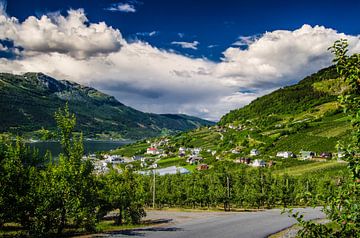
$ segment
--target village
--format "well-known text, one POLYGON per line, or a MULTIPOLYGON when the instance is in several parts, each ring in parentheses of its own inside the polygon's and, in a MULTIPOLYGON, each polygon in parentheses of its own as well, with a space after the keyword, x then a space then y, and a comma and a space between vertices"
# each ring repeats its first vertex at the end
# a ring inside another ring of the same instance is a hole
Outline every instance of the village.
MULTIPOLYGON (((344 157, 344 152, 333 153, 324 151, 320 152, 301 150, 296 153, 289 151, 279 151, 271 155, 263 154, 258 148, 252 148, 246 156, 239 148, 233 148, 229 150, 219 152, 213 149, 198 147, 191 148, 182 146, 174 147, 168 137, 163 138, 157 138, 146 141, 146 150, 141 151, 130 156, 126 156, 117 154, 113 151, 102 153, 99 157, 94 154, 84 157, 94 161, 95 169, 96 173, 105 173, 109 172, 111 167, 120 171, 123 169, 132 169, 141 174, 150 174, 154 173, 159 175, 178 174, 189 174, 195 170, 202 171, 211 169, 215 165, 214 161, 231 161, 235 164, 240 164, 255 168, 266 167, 272 167, 276 165, 278 159, 287 160, 312 161, 321 162, 325 162, 335 158, 339 161, 344 157)), ((244 130, 245 126, 235 126, 231 124, 227 128, 218 126, 208 127, 219 133, 226 133, 227 129, 239 131, 244 130)))

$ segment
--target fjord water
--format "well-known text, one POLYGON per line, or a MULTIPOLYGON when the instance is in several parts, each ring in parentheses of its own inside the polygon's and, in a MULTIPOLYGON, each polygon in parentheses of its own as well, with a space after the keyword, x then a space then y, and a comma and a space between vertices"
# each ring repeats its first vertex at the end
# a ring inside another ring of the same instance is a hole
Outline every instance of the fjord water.
MULTIPOLYGON (((89 154, 101 151, 108 151, 122 146, 131 143, 131 141, 99 141, 95 140, 87 141, 85 139, 84 144, 84 152, 85 154, 89 154)), ((38 141, 40 142, 35 142, 29 143, 30 147, 38 149, 40 155, 45 155, 46 151, 50 151, 53 157, 57 157, 61 152, 61 146, 59 142, 55 141, 38 141)))

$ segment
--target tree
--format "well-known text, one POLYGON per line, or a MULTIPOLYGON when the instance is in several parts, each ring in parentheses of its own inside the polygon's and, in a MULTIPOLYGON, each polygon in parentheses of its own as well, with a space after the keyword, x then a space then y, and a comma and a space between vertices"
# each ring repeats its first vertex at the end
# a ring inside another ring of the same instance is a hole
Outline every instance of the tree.
POLYGON ((324 211, 329 219, 337 225, 335 229, 322 224, 316 224, 310 221, 304 221, 302 216, 298 214, 292 215, 299 221, 303 228, 300 232, 300 236, 305 237, 358 237, 360 233, 360 153, 360 63, 360 54, 347 55, 348 51, 348 41, 343 39, 335 42, 333 46, 329 48, 335 56, 334 61, 338 73, 339 73, 341 80, 345 82, 348 86, 339 97, 339 101, 344 109, 344 113, 350 118, 352 129, 352 141, 346 146, 339 143, 339 149, 345 151, 346 155, 344 159, 348 162, 348 170, 350 178, 348 182, 339 182, 337 190, 325 200, 324 211))
POLYGON ((140 176, 127 169, 121 173, 114 169, 111 169, 109 174, 103 176, 102 180, 103 184, 102 197, 105 203, 101 205, 103 210, 111 211, 112 210, 118 210, 118 214, 115 218, 115 224, 120 225, 124 223, 131 224, 136 224, 140 223, 141 218, 146 215, 144 208, 145 197, 145 193, 143 190, 144 185, 142 184, 143 180, 140 176))
POLYGON ((82 160, 84 150, 83 147, 82 135, 75 136, 73 131, 76 123, 75 114, 71 114, 67 105, 63 110, 59 109, 55 114, 55 118, 58 126, 61 144, 63 151, 59 156, 58 163, 50 163, 45 171, 41 172, 36 191, 38 203, 35 213, 34 221, 31 228, 31 232, 36 235, 56 232, 60 235, 64 228, 69 225, 76 227, 82 227, 88 230, 94 230, 96 219, 96 210, 97 200, 96 181, 93 172, 93 166, 89 160, 82 160))

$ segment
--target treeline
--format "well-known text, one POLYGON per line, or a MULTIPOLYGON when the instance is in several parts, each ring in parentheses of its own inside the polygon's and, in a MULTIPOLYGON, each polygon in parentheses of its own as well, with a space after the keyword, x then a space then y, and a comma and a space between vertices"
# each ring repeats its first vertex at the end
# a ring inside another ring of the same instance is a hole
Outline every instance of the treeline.
MULTIPOLYGON (((157 207, 187 207, 192 208, 209 207, 207 208, 226 207, 229 205, 234 208, 266 208, 313 205, 315 202, 319 202, 319 196, 326 198, 333 194, 339 185, 345 183, 348 178, 347 174, 340 174, 334 177, 332 174, 324 173, 312 175, 312 174, 296 177, 287 175, 277 176, 273 175, 270 169, 265 168, 253 169, 244 169, 241 171, 225 171, 221 172, 212 170, 195 172, 191 174, 181 175, 180 174, 174 175, 156 176, 155 181, 155 202, 157 207)), ((153 200, 153 196, 154 180, 153 176, 144 177, 146 186, 145 190, 147 194, 145 204, 151 207, 153 200)))

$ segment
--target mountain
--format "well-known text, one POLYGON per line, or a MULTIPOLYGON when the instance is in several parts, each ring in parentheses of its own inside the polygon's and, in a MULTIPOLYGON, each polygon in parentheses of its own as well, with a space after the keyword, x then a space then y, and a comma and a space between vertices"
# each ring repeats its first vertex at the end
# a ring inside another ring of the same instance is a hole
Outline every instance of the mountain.
POLYGON ((4 73, 0 73, 0 131, 4 132, 8 131, 16 133, 21 133, 39 130, 41 128, 55 130, 54 112, 62 107, 68 102, 70 110, 75 113, 77 120, 77 130, 81 130, 87 136, 95 138, 103 136, 119 138, 136 139, 157 136, 164 134, 169 134, 192 129, 205 125, 211 125, 215 123, 186 115, 179 115, 165 114, 161 115, 149 113, 145 113, 124 105, 111 96, 105 94, 93 88, 80 85, 76 83, 64 80, 57 80, 41 73, 26 73, 22 75, 16 75, 4 73))
MULTIPOLYGON (((339 141, 345 141, 349 139, 351 127, 337 100, 338 95, 348 87, 338 79, 335 67, 329 67, 322 70, 305 78, 295 85, 284 87, 269 94, 258 98, 245 107, 234 110, 223 116, 216 126, 198 128, 198 129, 182 133, 172 137, 169 143, 172 148, 185 147, 189 148, 200 147, 205 151, 217 151, 216 156, 204 153, 204 157, 216 159, 215 157, 232 160, 241 156, 248 156, 251 149, 257 148, 266 159, 273 158, 278 151, 291 151, 297 154, 302 150, 310 150, 318 153, 327 152, 337 152, 336 146, 339 141)), ((127 147, 123 147, 121 153, 126 153, 127 147)))
POLYGON ((245 107, 234 110, 223 116, 220 121, 220 124, 230 123, 236 121, 245 121, 249 119, 264 120, 269 121, 269 117, 273 118, 280 116, 301 113, 322 104, 335 101, 337 100, 336 94, 332 93, 328 91, 320 90, 314 87, 314 84, 324 82, 328 82, 329 80, 337 78, 337 73, 335 67, 330 67, 321 70, 314 74, 305 78, 295 85, 289 86, 282 88, 262 97, 258 98, 245 107))

